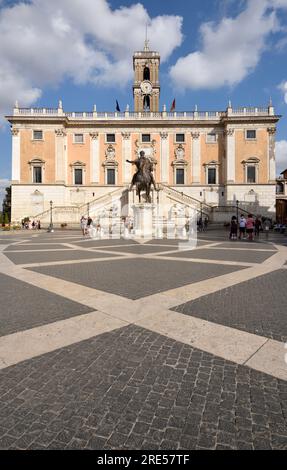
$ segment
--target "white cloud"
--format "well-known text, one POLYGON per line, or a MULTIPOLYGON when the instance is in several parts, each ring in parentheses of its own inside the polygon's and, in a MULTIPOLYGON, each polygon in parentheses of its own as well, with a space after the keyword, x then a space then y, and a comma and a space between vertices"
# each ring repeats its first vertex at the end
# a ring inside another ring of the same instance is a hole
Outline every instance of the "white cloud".
POLYGON ((30 105, 41 96, 41 90, 47 85, 56 86, 68 76, 77 84, 93 83, 99 86, 113 84, 124 86, 132 76, 132 68, 131 57, 134 50, 143 48, 145 33, 145 24, 149 23, 149 34, 152 49, 160 50, 162 61, 166 61, 175 48, 182 43, 182 18, 178 16, 160 16, 150 18, 144 6, 139 3, 113 11, 106 0, 51 0, 31 0, 31 3, 19 3, 9 8, 3 7, 0 11, 0 112, 7 112, 15 100, 19 100, 20 105, 30 105))
POLYGON ((276 142, 276 162, 277 174, 279 175, 283 170, 287 169, 287 140, 283 140, 276 142))
POLYGON ((284 97, 284 100, 287 105, 287 81, 283 81, 278 87, 283 93, 284 97))
POLYGON ((175 84, 179 87, 195 89, 214 89, 225 85, 232 86, 243 80, 258 64, 262 54, 266 48, 269 35, 280 30, 280 25, 277 15, 277 9, 287 7, 287 0, 248 0, 246 7, 237 17, 233 18, 224 17, 218 24, 211 22, 201 24, 200 31, 202 42, 202 48, 179 59, 175 65, 170 69, 170 75, 175 84))
POLYGON ((277 175, 279 175, 283 170, 287 169, 287 140, 282 140, 277 142, 276 143, 276 149, 275 147, 276 155, 276 165, 277 175))

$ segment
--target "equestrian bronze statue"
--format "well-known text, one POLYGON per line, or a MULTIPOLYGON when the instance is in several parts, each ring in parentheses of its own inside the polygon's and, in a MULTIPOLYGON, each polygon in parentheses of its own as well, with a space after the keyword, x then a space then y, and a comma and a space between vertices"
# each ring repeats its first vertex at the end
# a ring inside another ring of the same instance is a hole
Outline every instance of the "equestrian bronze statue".
POLYGON ((145 152, 141 150, 139 159, 133 160, 125 160, 132 164, 136 165, 137 169, 136 173, 133 176, 129 190, 130 192, 135 184, 136 188, 136 193, 139 198, 139 202, 141 202, 141 191, 145 191, 146 195, 146 201, 150 203, 151 201, 150 193, 151 185, 153 185, 154 189, 157 190, 153 174, 152 175, 153 168, 153 164, 149 158, 145 157, 145 152))

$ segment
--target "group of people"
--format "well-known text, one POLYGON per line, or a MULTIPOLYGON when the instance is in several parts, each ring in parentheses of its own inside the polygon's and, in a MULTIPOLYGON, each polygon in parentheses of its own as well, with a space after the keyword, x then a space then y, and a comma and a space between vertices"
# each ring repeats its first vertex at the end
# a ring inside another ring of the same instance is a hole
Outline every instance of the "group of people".
POLYGON ((22 227, 22 229, 31 230, 39 230, 41 229, 41 225, 40 220, 31 220, 23 219, 21 223, 22 227))
MULTIPOLYGON (((80 222, 80 224, 83 236, 89 235, 90 230, 93 228, 94 228, 92 218, 89 216, 82 216, 80 222)), ((98 223, 96 229, 98 229, 99 224, 98 223)))
POLYGON ((229 237, 231 240, 235 240, 238 238, 239 240, 248 238, 249 241, 253 241, 256 236, 258 238, 261 231, 264 231, 266 235, 266 239, 268 239, 268 235, 272 225, 270 220, 266 218, 262 219, 258 216, 254 219, 253 214, 248 214, 247 218, 242 214, 238 222, 236 216, 232 216, 231 220, 229 237))
POLYGON ((208 222, 207 216, 206 218, 205 216, 204 220, 200 217, 197 222, 197 227, 199 232, 202 232, 207 230, 208 222))

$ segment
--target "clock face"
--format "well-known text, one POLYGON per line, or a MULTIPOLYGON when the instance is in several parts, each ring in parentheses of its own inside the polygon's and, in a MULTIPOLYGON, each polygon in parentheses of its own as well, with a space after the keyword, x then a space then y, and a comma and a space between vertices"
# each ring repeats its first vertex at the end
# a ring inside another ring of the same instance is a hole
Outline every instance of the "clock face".
POLYGON ((150 82, 148 81, 143 81, 141 84, 141 89, 144 94, 150 94, 152 90, 152 86, 150 82))

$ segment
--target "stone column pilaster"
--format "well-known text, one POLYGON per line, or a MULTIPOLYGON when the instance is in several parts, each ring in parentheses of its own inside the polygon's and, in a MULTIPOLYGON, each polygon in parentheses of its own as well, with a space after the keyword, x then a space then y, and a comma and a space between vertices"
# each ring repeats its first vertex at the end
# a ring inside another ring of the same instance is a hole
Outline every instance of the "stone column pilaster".
POLYGON ((201 182, 201 152, 200 137, 200 133, 197 131, 195 131, 191 133, 192 137, 192 162, 191 166, 192 172, 192 183, 200 184, 201 182))
POLYGON ((12 128, 11 130, 12 136, 12 183, 19 183, 20 181, 20 133, 19 129, 12 128))
POLYGON ((100 165, 99 144, 99 134, 96 132, 91 132, 90 135, 90 180, 91 184, 98 184, 100 181, 100 165))
POLYGON ((160 134, 161 138, 160 153, 160 181, 163 183, 169 183, 169 136, 167 132, 161 132, 160 134))
POLYGON ((275 149, 275 139, 276 129, 275 127, 271 127, 267 129, 269 135, 268 144, 268 182, 270 183, 274 183, 275 185, 276 179, 276 170, 275 149))
POLYGON ((227 129, 225 130, 226 142, 226 182, 229 183, 234 183, 235 181, 235 133, 234 129, 227 129))
POLYGON ((131 181, 131 164, 125 161, 128 160, 126 159, 131 160, 132 158, 131 137, 131 132, 122 132, 122 183, 125 184, 129 184, 131 181))
POLYGON ((55 182, 65 184, 66 182, 66 178, 67 168, 65 154, 65 142, 66 132, 62 129, 56 129, 55 131, 56 137, 55 152, 56 156, 55 163, 55 182))

